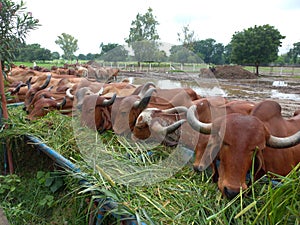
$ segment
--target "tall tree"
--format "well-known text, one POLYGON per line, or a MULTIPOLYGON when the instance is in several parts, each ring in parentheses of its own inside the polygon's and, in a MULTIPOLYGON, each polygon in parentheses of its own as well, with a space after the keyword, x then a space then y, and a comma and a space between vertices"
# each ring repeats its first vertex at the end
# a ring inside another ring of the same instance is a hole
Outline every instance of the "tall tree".
POLYGON ((261 64, 273 62, 277 59, 279 50, 278 48, 281 46, 281 39, 284 39, 286 37, 281 35, 279 31, 272 26, 268 25, 251 27, 240 32, 236 32, 232 37, 231 42, 232 51, 231 56, 232 61, 239 64, 254 64, 256 68, 256 75, 260 75, 258 69, 261 64))
POLYGON ((139 13, 136 15, 136 19, 132 21, 129 36, 125 41, 131 47, 131 43, 145 40, 154 41, 158 40, 160 39, 158 34, 156 28, 159 24, 152 12, 154 11, 150 8, 148 8, 148 10, 144 15, 139 13))
POLYGON ((295 64, 298 63, 299 63, 300 49, 300 42, 295 43, 293 44, 293 48, 291 48, 287 54, 290 59, 291 57, 291 62, 295 64))
POLYGON ((132 21, 129 36, 125 41, 133 50, 135 55, 135 59, 137 60, 139 66, 141 61, 152 61, 153 57, 150 55, 155 51, 159 51, 159 44, 155 41, 159 40, 159 36, 157 32, 156 28, 159 24, 155 17, 151 8, 148 8, 148 11, 143 15, 139 13, 137 14, 136 19, 132 21))
POLYGON ((63 51, 64 53, 63 58, 68 59, 66 60, 71 60, 75 58, 74 54, 78 49, 78 40, 76 39, 71 35, 70 34, 62 33, 55 42, 63 51))
POLYGON ((25 4, 23 0, 19 1, 17 4, 10 0, 1 0, 0 3, 0 56, 2 67, 1 69, 3 70, 5 65, 9 69, 10 63, 14 60, 15 54, 14 56, 15 51, 24 41, 26 37, 30 31, 36 29, 40 25, 38 19, 33 18, 32 13, 26 12, 26 8, 25 4))
POLYGON ((191 51, 194 51, 194 43, 196 40, 195 36, 195 32, 192 30, 190 30, 189 25, 185 25, 187 26, 183 26, 182 31, 182 33, 177 33, 178 39, 179 42, 186 48, 191 51))

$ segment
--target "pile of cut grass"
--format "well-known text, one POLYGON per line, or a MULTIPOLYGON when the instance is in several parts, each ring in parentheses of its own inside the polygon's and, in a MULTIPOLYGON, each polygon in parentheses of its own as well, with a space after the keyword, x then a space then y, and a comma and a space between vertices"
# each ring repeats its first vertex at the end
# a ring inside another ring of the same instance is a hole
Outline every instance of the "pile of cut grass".
MULTIPOLYGON (((246 195, 241 194, 231 201, 223 198, 218 190, 217 185, 212 182, 210 169, 201 173, 196 173, 192 170, 191 162, 186 163, 181 169, 172 170, 172 164, 164 165, 163 162, 173 153, 173 149, 151 144, 131 142, 124 138, 116 136, 112 131, 99 134, 78 126, 75 119, 61 115, 56 112, 51 112, 44 117, 34 122, 24 120, 25 115, 20 108, 10 108, 9 113, 9 128, 0 134, 1 138, 17 138, 26 135, 36 136, 49 146, 80 167, 81 173, 76 173, 69 171, 65 179, 70 192, 65 198, 79 198, 89 196, 92 200, 100 198, 99 205, 104 204, 109 200, 117 204, 113 210, 105 212, 104 224, 118 224, 118 221, 111 222, 112 217, 117 219, 119 215, 135 215, 138 221, 142 221, 148 224, 257 224, 299 224, 300 220, 299 210, 300 206, 300 177, 299 166, 292 171, 287 177, 277 177, 280 183, 276 188, 268 175, 255 182, 249 189, 246 195), (156 176, 149 178, 150 173, 157 174, 162 173, 160 177, 165 176, 164 179, 156 180, 156 176), (84 179, 83 183, 75 182, 84 179), (147 173, 142 172, 147 168, 147 173), (76 193, 76 197, 71 193, 76 193)), ((78 224, 85 224, 87 218, 83 218, 78 224)), ((73 200, 68 201, 71 205, 73 200)), ((91 204, 90 210, 94 209, 91 204)))

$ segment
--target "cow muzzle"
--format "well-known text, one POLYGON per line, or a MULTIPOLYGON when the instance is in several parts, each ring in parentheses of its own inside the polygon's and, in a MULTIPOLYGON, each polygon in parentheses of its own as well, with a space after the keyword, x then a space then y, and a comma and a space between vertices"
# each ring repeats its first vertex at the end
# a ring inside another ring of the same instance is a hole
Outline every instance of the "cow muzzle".
POLYGON ((239 191, 233 190, 225 186, 223 192, 222 192, 228 199, 232 199, 238 195, 239 193, 239 191))

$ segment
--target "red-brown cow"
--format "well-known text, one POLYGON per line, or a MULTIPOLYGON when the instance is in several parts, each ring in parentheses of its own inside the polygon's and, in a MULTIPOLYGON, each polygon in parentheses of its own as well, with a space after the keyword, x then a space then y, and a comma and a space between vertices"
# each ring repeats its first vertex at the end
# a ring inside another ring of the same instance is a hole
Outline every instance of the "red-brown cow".
POLYGON ((155 89, 155 92, 151 92, 151 96, 147 96, 142 100, 139 95, 132 95, 124 98, 118 105, 114 104, 112 110, 112 115, 113 129, 116 134, 121 134, 128 135, 132 131, 133 131, 136 120, 140 113, 146 108, 154 108, 165 109, 172 108, 178 106, 184 106, 189 107, 193 101, 199 98, 195 91, 190 88, 176 88, 172 89, 155 89))
MULTIPOLYGON (((116 97, 115 93, 111 98, 103 96, 95 95, 86 95, 82 101, 81 112, 81 118, 80 120, 82 125, 85 125, 91 129, 95 129, 101 132, 112 129, 112 120, 111 116, 112 112, 112 106, 116 110, 120 103, 125 97, 116 97)), ((151 89, 144 94, 150 98, 151 94, 149 92, 154 91, 151 89)), ((133 96, 137 95, 140 87, 133 92, 133 96)), ((143 104, 145 100, 140 102, 143 104)), ((135 107, 139 107, 138 103, 135 107)), ((144 97, 140 95, 140 97, 144 97)), ((148 98, 143 98, 146 99, 148 98)))
MULTIPOLYGON (((163 133, 165 133, 163 144, 172 145, 178 144, 175 140, 187 147, 195 151, 195 160, 193 166, 196 171, 201 171, 211 164, 213 169, 215 171, 214 163, 212 165, 213 160, 210 155, 203 155, 209 140, 209 135, 202 134, 192 129, 189 124, 185 123, 181 126, 181 132, 174 133, 174 132, 167 128, 180 119, 184 119, 185 118, 184 114, 180 116, 176 113, 169 113, 173 110, 163 110, 147 108, 139 116, 133 130, 133 138, 144 139, 155 139, 161 143, 163 133), (166 134, 165 130, 171 131, 166 134)), ((238 112, 247 115, 255 105, 251 102, 245 101, 235 101, 227 102, 227 100, 222 97, 210 97, 193 101, 193 104, 196 105, 197 112, 197 116, 201 121, 210 122, 216 118, 231 113, 238 112)))
POLYGON ((34 120, 44 116, 51 111, 56 110, 58 110, 63 114, 71 116, 73 111, 72 109, 73 103, 70 99, 65 97, 61 99, 43 98, 43 97, 36 101, 33 107, 33 110, 28 114, 26 118, 29 120, 34 120))
POLYGON ((281 175, 285 175, 296 165, 300 162, 300 145, 297 144, 300 142, 300 117, 296 116, 288 120, 282 119, 280 106, 276 103, 266 102, 262 102, 253 108, 251 115, 244 115, 237 113, 229 114, 218 118, 210 124, 200 122, 195 116, 195 106, 191 106, 188 111, 187 119, 190 125, 196 130, 203 133, 211 134, 211 138, 206 150, 212 155, 217 155, 220 162, 218 169, 218 186, 223 195, 229 198, 234 198, 240 191, 241 187, 243 191, 247 188, 246 179, 247 172, 251 169, 253 156, 255 156, 255 179, 268 172, 276 173, 281 175), (273 131, 278 137, 274 136, 273 131), (263 122, 259 117, 263 118, 263 122))

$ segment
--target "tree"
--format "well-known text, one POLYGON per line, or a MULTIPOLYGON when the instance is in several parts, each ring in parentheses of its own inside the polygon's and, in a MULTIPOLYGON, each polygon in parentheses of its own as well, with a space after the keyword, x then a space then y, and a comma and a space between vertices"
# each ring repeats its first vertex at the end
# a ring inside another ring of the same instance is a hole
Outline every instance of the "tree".
POLYGON ((10 0, 1 0, 0 5, 0 56, 2 68, 0 69, 4 70, 4 67, 10 68, 10 63, 14 60, 15 56, 14 54, 21 44, 24 43, 24 40, 30 31, 36 29, 39 25, 38 19, 34 19, 31 12, 26 12, 25 4, 22 0, 17 4, 10 0))
POLYGON ((116 44, 110 44, 109 47, 115 46, 115 47, 111 49, 109 48, 105 48, 106 52, 102 54, 103 50, 101 53, 101 59, 103 59, 105 61, 115 62, 126 61, 126 60, 128 56, 128 52, 125 48, 124 46, 116 44), (109 51, 107 50, 110 49, 109 51))
POLYGON ((53 60, 57 59, 57 61, 60 57, 60 56, 59 52, 55 52, 57 51, 51 53, 51 59, 53 60))
POLYGON ((135 55, 135 59, 138 60, 138 67, 141 61, 146 61, 150 62, 154 58, 150 55, 155 51, 159 51, 159 44, 155 42, 160 39, 155 26, 159 25, 152 13, 152 9, 148 7, 148 11, 143 15, 138 13, 135 20, 131 24, 130 32, 129 37, 125 41, 133 50, 135 55), (154 47, 156 49, 150 49, 154 47), (149 52, 142 52, 147 51, 149 52), (151 46, 151 48, 148 47, 151 46))
POLYGON ((194 42, 196 41, 195 36, 195 35, 194 31, 190 31, 189 25, 185 25, 187 26, 183 26, 182 31, 182 35, 181 33, 177 33, 179 43, 180 42, 186 48, 191 51, 194 51, 194 42))
POLYGON ((183 64, 186 63, 200 63, 202 62, 200 58, 193 52, 186 48, 181 45, 177 46, 172 46, 171 50, 170 48, 170 53, 169 60, 173 62, 178 62, 183 64))
POLYGON ((41 47, 40 44, 30 44, 28 45, 24 44, 21 48, 20 46, 18 53, 16 53, 16 59, 19 61, 28 61, 32 62, 36 60, 42 60, 40 61, 50 60, 52 59, 52 55, 50 50, 46 49, 41 47))
POLYGON ((224 57, 224 63, 229 64, 230 64, 232 60, 231 59, 232 47, 230 43, 228 44, 224 47, 224 55, 223 53, 224 57))
POLYGON ((110 51, 119 46, 120 46, 119 44, 115 43, 109 43, 105 45, 103 42, 100 44, 100 48, 101 50, 100 55, 102 55, 110 51))
POLYGON ((153 10, 149 7, 148 10, 144 15, 142 15, 138 13, 135 20, 131 23, 130 33, 128 38, 124 40, 131 47, 131 43, 145 40, 154 41, 155 41, 160 39, 158 34, 157 33, 156 26, 159 25, 152 13, 153 10))
POLYGON ((260 65, 264 63, 268 63, 272 62, 276 60, 278 56, 279 47, 281 46, 281 39, 284 39, 286 37, 281 35, 279 31, 272 26, 268 25, 256 26, 246 29, 241 32, 237 32, 232 36, 231 43, 232 50, 231 57, 232 61, 239 64, 254 64, 256 68, 256 75, 260 75, 258 69, 260 65))
POLYGON ((293 44, 293 48, 291 48, 287 54, 287 55, 291 60, 292 63, 295 64, 299 63, 300 49, 300 42, 295 43, 293 44))
POLYGON ((199 57, 203 59, 204 62, 210 64, 210 63, 215 64, 223 64, 223 58, 224 48, 223 44, 219 43, 216 43, 215 39, 209 38, 208 39, 197 41, 193 43, 194 47, 194 51, 199 57))
POLYGON ((63 58, 68 59, 66 60, 71 60, 75 58, 74 54, 78 49, 78 40, 76 39, 72 36, 70 34, 62 33, 55 42, 63 51, 64 53, 63 58))

